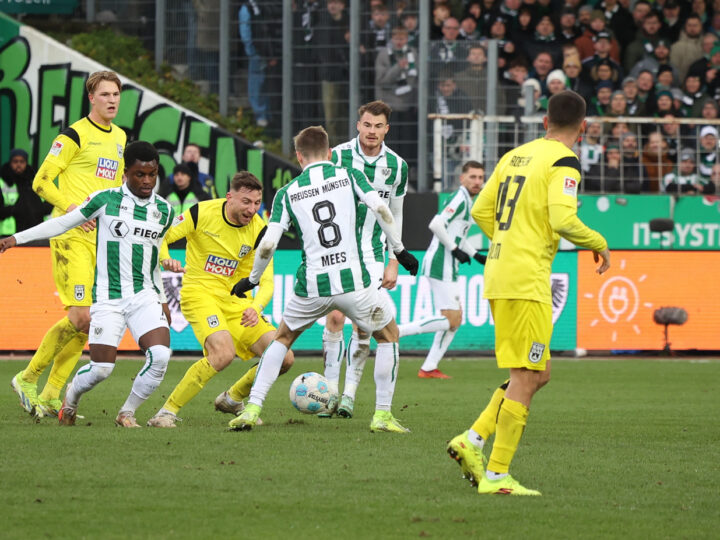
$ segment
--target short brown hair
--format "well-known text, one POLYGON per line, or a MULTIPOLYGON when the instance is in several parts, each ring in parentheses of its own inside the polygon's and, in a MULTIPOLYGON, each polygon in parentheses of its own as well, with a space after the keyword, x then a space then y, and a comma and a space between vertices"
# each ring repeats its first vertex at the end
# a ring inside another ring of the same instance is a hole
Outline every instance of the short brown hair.
POLYGON ((565 90, 550 97, 548 104, 548 123, 553 127, 561 129, 568 128, 574 128, 580 125, 585 117, 586 111, 586 104, 584 99, 578 94, 571 90, 565 90))
POLYGON ((392 111, 391 107, 384 102, 380 100, 376 100, 365 104, 358 108, 358 118, 361 118, 366 112, 374 116, 384 115, 388 123, 390 119, 390 115, 392 111))
POLYGON ((262 185, 255 175, 247 171, 240 171, 235 174, 231 180, 230 185, 230 189, 233 191, 239 191, 240 189, 244 188, 250 191, 262 191, 262 185))
POLYGON ((86 89, 89 94, 93 94, 101 81, 109 81, 115 83, 120 91, 122 88, 122 84, 117 74, 111 71, 99 71, 91 74, 86 81, 86 89))
POLYGON ((462 169, 462 173, 464 173, 468 172, 470 168, 482 169, 484 170, 485 168, 483 164, 477 161, 473 160, 469 160, 463 165, 462 169))
POLYGON ((302 130, 295 136, 293 140, 296 151, 304 157, 317 157, 326 154, 329 147, 329 143, 328 134, 322 126, 311 126, 302 130))

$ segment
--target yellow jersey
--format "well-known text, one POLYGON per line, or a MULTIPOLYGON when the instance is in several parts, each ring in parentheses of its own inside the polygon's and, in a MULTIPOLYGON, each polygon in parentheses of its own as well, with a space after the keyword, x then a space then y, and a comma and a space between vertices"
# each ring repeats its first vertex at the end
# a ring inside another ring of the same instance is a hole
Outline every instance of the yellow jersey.
MULTIPOLYGON (((182 286, 183 294, 190 293, 210 294, 222 298, 227 298, 232 288, 241 278, 249 276, 253 267, 256 250, 266 230, 266 223, 256 214, 247 226, 235 225, 228 220, 225 209, 226 199, 214 199, 196 204, 177 217, 167 234, 160 255, 161 260, 169 258, 168 245, 182 238, 187 238, 185 273, 182 286)), ((272 260, 261 277, 258 290, 254 298, 248 293, 245 297, 253 300, 253 305, 260 314, 272 297, 274 285, 272 260)))
POLYGON ((572 150, 559 141, 540 138, 516 148, 503 156, 473 205, 472 216, 487 236, 492 240, 484 272, 484 296, 490 299, 525 299, 551 304, 551 266, 559 244, 560 234, 580 247, 601 251, 607 248, 607 244, 601 235, 585 226, 577 217, 577 193, 581 178, 580 162, 572 150))
MULTIPOLYGON (((55 206, 51 216, 64 215, 71 204, 80 205, 92 193, 105 189, 119 187, 122 183, 124 168, 123 154, 127 137, 124 130, 113 124, 107 127, 96 124, 88 116, 71 125, 56 137, 33 182, 33 188, 37 194, 55 206), (57 187, 53 180, 58 177, 57 187)), ((95 231, 87 233, 76 227, 60 237, 77 236, 95 242, 95 231)))

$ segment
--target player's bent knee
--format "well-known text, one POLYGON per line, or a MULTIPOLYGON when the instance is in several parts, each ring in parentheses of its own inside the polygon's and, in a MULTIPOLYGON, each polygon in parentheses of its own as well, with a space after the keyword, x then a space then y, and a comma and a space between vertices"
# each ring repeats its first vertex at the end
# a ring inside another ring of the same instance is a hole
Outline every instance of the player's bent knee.
POLYGON ((91 367, 92 373, 97 380, 100 381, 107 379, 110 376, 114 369, 115 365, 114 363, 110 364, 104 363, 100 364, 91 361, 91 367))
POLYGON ((326 320, 326 329, 331 332, 337 332, 342 331, 345 321, 345 316, 342 312, 338 311, 332 311, 327 315, 326 320))
POLYGON ((88 308, 71 308, 68 314, 68 318, 73 325, 78 331, 86 334, 89 332, 90 320, 90 313, 88 308))
POLYGON ((286 354, 283 360, 283 363, 281 367, 280 374, 282 374, 286 372, 291 368, 294 363, 294 355, 293 353, 290 349, 286 354))
POLYGON ((162 378, 166 372, 172 354, 172 350, 168 347, 164 345, 154 345, 149 348, 148 352, 151 357, 151 361, 150 370, 152 370, 156 376, 162 378))

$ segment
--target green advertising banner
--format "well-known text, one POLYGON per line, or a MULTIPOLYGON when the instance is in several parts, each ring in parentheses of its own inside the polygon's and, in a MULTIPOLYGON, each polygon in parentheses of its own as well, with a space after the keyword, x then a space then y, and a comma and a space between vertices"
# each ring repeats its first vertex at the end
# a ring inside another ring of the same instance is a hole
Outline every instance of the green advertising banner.
MULTIPOLYGON (((483 299, 483 266, 474 263, 460 266, 461 301, 463 308, 463 324, 449 349, 467 351, 493 350, 494 346, 494 325, 487 300, 483 299)), ((572 350, 576 347, 577 254, 573 252, 560 252, 554 261, 552 278, 553 296, 553 318, 555 325, 551 347, 555 350, 572 350)), ((401 324, 417 319, 433 315, 434 311, 429 284, 425 278, 409 276, 402 268, 397 287, 384 293, 389 294, 396 308, 397 322, 401 324)), ((301 259, 300 250, 278 250, 274 257, 275 285, 272 303, 265 310, 266 317, 276 326, 281 319, 284 307, 293 291, 296 271, 301 259)), ((199 350, 200 346, 195 338, 191 328, 180 312, 178 304, 183 275, 163 272, 163 280, 172 314, 171 346, 175 350, 199 350)), ((322 347, 323 318, 301 336, 293 347, 298 351, 320 351, 322 347)), ((418 335, 401 339, 401 347, 405 350, 428 350, 434 335, 418 335)), ((172 257, 184 261, 184 250, 171 250, 172 257)), ((350 337, 351 325, 348 319, 345 330, 346 340, 350 337)), ((420 260, 424 252, 413 252, 420 260)))
POLYGON ((673 249, 694 250, 720 250, 720 197, 707 197, 689 196, 680 198, 676 201, 673 216, 675 223, 674 235, 666 240, 666 245, 669 244, 673 249))
POLYGON ((72 14, 78 5, 78 0, 0 0, 0 12, 10 13, 33 14, 72 14))
POLYGON ((661 237, 659 233, 652 233, 649 228, 649 221, 655 218, 672 218, 672 198, 667 195, 578 195, 578 216, 585 224, 601 233, 606 238, 611 249, 659 249, 661 245, 661 237))

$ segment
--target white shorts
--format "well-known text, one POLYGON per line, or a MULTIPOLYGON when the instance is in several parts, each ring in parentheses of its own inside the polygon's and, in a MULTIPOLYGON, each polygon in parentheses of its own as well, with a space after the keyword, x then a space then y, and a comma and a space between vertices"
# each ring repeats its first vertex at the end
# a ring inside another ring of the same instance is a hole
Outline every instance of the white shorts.
POLYGON ((136 342, 144 335, 154 329, 163 327, 168 329, 168 324, 159 296, 153 291, 144 290, 130 297, 104 301, 93 304, 90 309, 91 318, 88 341, 91 344, 107 345, 114 347, 118 346, 125 332, 126 327, 129 328, 136 342))
POLYGON ((460 287, 458 281, 445 281, 427 277, 432 293, 434 309, 438 311, 445 310, 462 310, 461 303, 460 287))
POLYGON ((377 289, 381 288, 384 275, 385 266, 384 262, 376 261, 366 262, 365 265, 367 269, 370 276, 371 283, 370 287, 377 289))
POLYGON ((299 297, 293 293, 286 304, 283 314, 283 321, 290 330, 305 329, 333 310, 339 310, 352 320, 363 331, 371 334, 375 331, 384 327, 394 318, 392 307, 386 297, 378 292, 373 286, 361 290, 327 297, 299 297))

